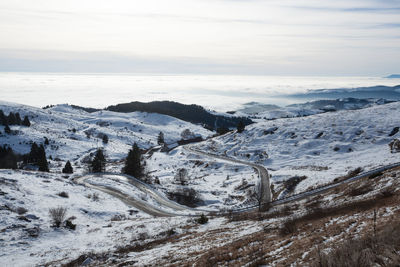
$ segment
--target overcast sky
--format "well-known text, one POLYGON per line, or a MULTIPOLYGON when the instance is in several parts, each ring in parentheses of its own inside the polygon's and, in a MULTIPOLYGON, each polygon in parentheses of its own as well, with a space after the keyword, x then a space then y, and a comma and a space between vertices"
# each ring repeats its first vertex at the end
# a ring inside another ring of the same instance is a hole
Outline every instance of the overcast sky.
POLYGON ((116 72, 229 74, 286 75, 382 75, 400 72, 400 0, 344 0, 326 1, 298 0, 294 1, 278 0, 114 0, 0 0, 0 71, 116 72))

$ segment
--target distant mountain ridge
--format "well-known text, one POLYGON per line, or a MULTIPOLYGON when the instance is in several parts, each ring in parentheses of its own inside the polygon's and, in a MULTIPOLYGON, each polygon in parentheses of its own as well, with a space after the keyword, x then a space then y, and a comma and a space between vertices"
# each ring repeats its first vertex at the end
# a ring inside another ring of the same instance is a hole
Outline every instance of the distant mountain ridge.
POLYGON ((106 110, 126 113, 139 111, 142 112, 155 113, 167 115, 189 122, 196 124, 203 124, 206 128, 216 130, 219 128, 235 128, 241 120, 246 126, 254 122, 246 117, 239 117, 216 115, 209 112, 201 106, 193 104, 191 105, 187 105, 171 101, 155 101, 146 103, 135 101, 136 102, 124 103, 110 106, 104 109, 106 110))
POLYGON ((387 78, 392 79, 396 78, 400 78, 400 74, 391 74, 391 75, 384 77, 387 78))
POLYGON ((324 89, 314 90, 304 93, 288 95, 288 97, 306 99, 330 99, 351 98, 366 99, 370 98, 379 99, 396 100, 400 100, 400 84, 392 87, 388 86, 378 85, 379 86, 364 87, 350 88, 328 89, 324 89))

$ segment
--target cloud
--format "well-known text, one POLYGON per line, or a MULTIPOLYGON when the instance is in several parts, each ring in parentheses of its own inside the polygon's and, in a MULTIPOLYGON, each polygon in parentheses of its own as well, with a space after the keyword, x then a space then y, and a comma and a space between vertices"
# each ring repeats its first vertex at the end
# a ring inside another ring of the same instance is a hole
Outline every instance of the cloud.
POLYGON ((39 0, 3 0, 0 7, 0 71, 94 71, 107 72, 230 73, 263 74, 307 73, 311 75, 317 72, 332 73, 368 69, 382 74, 383 65, 373 63, 388 61, 391 68, 400 68, 400 50, 399 40, 400 34, 400 1, 356 0, 318 1, 314 0, 169 0, 151 0, 139 2, 126 0, 87 0, 83 1, 39 0), (366 68, 356 62, 360 58, 372 67, 366 68))

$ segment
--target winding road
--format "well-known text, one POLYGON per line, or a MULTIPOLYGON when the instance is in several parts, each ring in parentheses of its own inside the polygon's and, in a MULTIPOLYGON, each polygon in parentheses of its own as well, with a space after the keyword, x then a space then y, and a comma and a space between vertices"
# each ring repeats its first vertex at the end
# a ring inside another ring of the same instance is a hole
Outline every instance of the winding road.
MULTIPOLYGON (((131 176, 117 173, 97 173, 73 178, 74 182, 109 194, 119 199, 125 203, 153 216, 165 217, 178 216, 197 216, 201 213, 207 213, 212 212, 216 215, 223 216, 227 214, 212 210, 207 210, 195 209, 184 206, 168 199, 156 189, 149 185, 131 176), (87 181, 94 177, 102 177, 106 178, 107 176, 122 182, 127 182, 141 191, 145 193, 155 201, 159 205, 153 205, 147 202, 122 192, 116 188, 106 185, 91 183, 87 181)), ((384 171, 400 167, 400 162, 377 168, 332 184, 325 185, 315 189, 290 196, 285 198, 272 201, 272 196, 270 186, 270 177, 266 168, 261 165, 230 158, 226 156, 218 155, 197 150, 188 145, 182 147, 190 153, 191 153, 237 164, 247 165, 256 169, 260 179, 260 195, 261 199, 260 203, 272 206, 276 206, 314 196, 341 185, 347 183, 373 175, 378 174, 384 171)), ((243 212, 253 210, 259 208, 258 204, 244 208, 236 209, 230 212, 243 212)))
POLYGON ((113 173, 96 173, 94 174, 90 174, 83 176, 77 177, 73 179, 75 183, 107 193, 119 199, 125 203, 151 215, 160 217, 181 216, 183 215, 188 216, 194 216, 198 210, 183 206, 166 198, 154 188, 147 184, 131 176, 123 174, 113 173), (147 202, 122 192, 114 187, 106 185, 91 183, 88 180, 95 177, 104 177, 104 179, 110 178, 121 181, 127 182, 141 191, 145 193, 159 204, 158 207, 147 202), (160 206, 165 207, 177 212, 167 211, 159 207, 160 206), (179 213, 179 211, 186 211, 186 214, 179 213))
POLYGON ((270 177, 268 172, 266 168, 261 165, 260 165, 253 163, 230 158, 226 156, 218 155, 201 151, 194 149, 190 146, 184 146, 183 148, 188 151, 192 153, 208 157, 210 157, 233 163, 250 166, 256 169, 258 173, 260 180, 260 202, 263 203, 267 203, 271 202, 272 198, 272 195, 270 187, 270 177))

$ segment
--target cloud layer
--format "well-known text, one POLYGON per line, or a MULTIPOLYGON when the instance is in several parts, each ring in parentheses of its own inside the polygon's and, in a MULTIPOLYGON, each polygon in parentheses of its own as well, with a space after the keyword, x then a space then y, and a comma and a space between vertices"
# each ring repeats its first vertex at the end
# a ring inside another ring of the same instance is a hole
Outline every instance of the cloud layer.
POLYGON ((380 75, 400 71, 400 1, 394 0, 385 1, 363 0, 338 1, 236 0, 150 0, 146 1, 108 0, 65 1, 55 0, 3 0, 0 5, 0 71, 133 72, 181 73, 218 73, 280 75, 380 75))

